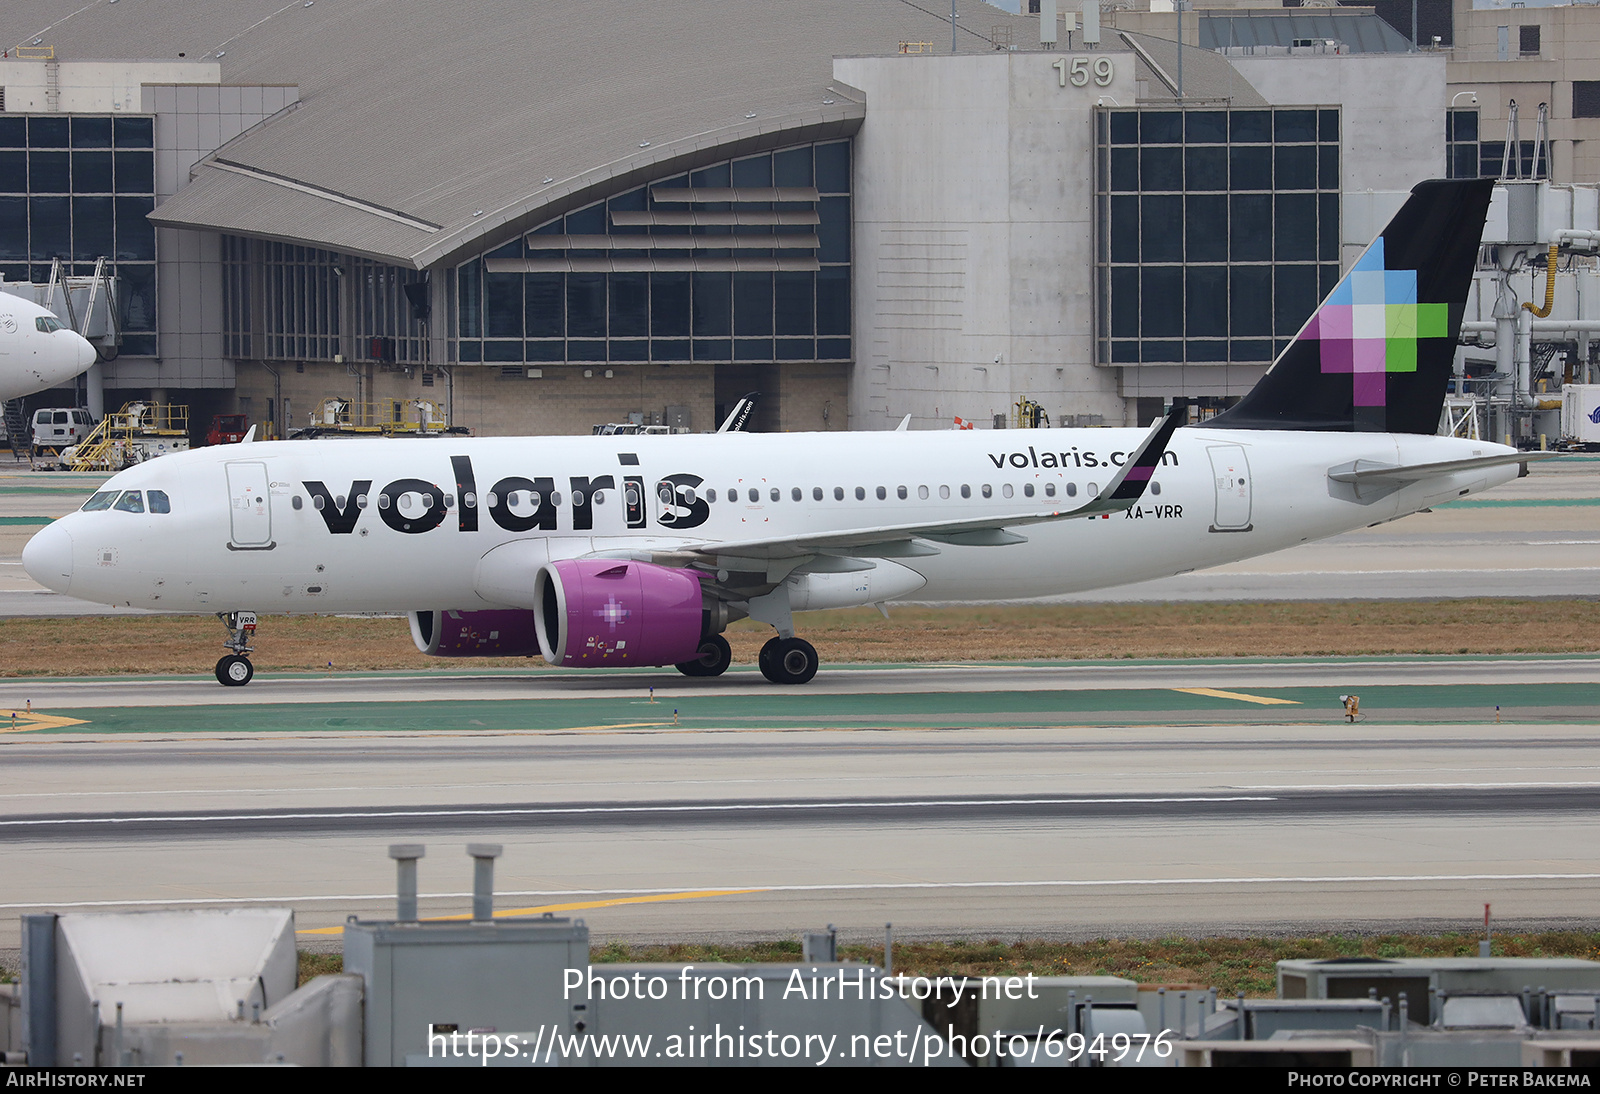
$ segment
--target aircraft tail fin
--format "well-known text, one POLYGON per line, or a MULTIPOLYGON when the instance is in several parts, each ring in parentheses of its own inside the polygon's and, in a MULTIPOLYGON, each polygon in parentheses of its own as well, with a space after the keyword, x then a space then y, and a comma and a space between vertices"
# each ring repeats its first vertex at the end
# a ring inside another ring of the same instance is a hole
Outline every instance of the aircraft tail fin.
POLYGON ((751 417, 762 393, 756 391, 748 393, 740 398, 717 430, 716 433, 743 432, 751 417))
POLYGON ((1238 404, 1206 422, 1206 427, 1436 434, 1494 180, 1430 180, 1416 186, 1402 208, 1323 302, 1258 383, 1238 404))

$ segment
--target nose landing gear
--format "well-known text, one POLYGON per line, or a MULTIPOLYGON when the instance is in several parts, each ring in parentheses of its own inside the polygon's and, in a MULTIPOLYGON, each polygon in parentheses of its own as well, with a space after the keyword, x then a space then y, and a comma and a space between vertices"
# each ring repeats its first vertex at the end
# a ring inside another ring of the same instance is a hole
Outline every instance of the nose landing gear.
POLYGON ((217 662, 215 671, 218 681, 225 686, 242 686, 249 683, 253 676, 253 667, 248 658, 240 655, 226 655, 217 662))
POLYGON ((257 627, 257 614, 246 610, 233 613, 218 613, 218 617, 228 630, 229 637, 223 646, 233 652, 218 660, 215 669, 216 679, 224 686, 243 686, 249 683, 253 677, 253 667, 247 655, 253 651, 252 641, 257 627))

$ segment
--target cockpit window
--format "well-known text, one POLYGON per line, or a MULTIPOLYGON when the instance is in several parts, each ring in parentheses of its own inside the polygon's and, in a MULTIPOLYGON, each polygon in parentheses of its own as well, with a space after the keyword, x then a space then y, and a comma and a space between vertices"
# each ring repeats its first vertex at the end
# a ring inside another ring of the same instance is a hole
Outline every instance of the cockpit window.
POLYGON ((144 513, 145 509, 142 492, 135 490, 124 491, 113 507, 117 510, 136 513, 144 513))
POLYGON ((119 491, 102 491, 94 494, 81 506, 81 511, 100 511, 109 509, 118 495, 119 491))
POLYGON ((164 491, 156 490, 149 490, 147 495, 150 512, 156 514, 165 514, 170 513, 170 502, 168 496, 164 491))
POLYGON ((44 333, 51 333, 63 329, 63 325, 60 320, 52 316, 44 316, 35 318, 35 325, 37 330, 44 333))

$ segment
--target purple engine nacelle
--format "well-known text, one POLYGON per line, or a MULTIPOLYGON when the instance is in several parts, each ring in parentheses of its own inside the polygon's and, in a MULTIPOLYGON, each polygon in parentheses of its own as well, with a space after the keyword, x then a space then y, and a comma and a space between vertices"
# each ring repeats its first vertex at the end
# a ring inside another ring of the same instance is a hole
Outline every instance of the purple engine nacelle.
POLYGON ((431 656, 448 657, 481 657, 485 656, 530 657, 540 652, 533 612, 522 609, 453 611, 416 611, 409 613, 412 637, 418 649, 431 656))
POLYGON ((535 578, 536 631, 542 654, 549 663, 567 668, 629 665, 656 666, 682 663, 697 657, 703 631, 701 583, 692 572, 648 563, 599 559, 555 561, 542 567, 535 578))

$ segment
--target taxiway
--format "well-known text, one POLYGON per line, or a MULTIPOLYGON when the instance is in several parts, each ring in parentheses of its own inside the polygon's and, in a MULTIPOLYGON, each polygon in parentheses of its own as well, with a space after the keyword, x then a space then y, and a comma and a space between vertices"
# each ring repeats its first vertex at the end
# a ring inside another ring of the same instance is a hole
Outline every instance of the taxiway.
POLYGON ((1502 921, 1592 924, 1600 879, 1600 658, 1361 659, 1344 662, 1131 664, 857 669, 830 673, 802 695, 732 679, 727 693, 661 688, 650 705, 643 674, 529 680, 498 676, 338 678, 243 689, 252 702, 196 704, 198 681, 110 681, 35 685, 34 717, 59 721, 0 735, 0 832, 8 851, 0 947, 10 946, 21 911, 272 903, 295 907, 299 928, 332 943, 346 915, 389 915, 393 881, 388 842, 425 842, 423 914, 460 914, 467 908, 467 841, 500 841, 499 908, 584 916, 597 938, 777 938, 829 922, 866 937, 890 920, 906 935, 1042 936, 1460 926, 1466 930, 1489 901, 1502 921), (1337 699, 1358 689, 1367 720, 1346 723, 1337 699), (116 688, 139 691, 144 706, 108 704, 116 688))

